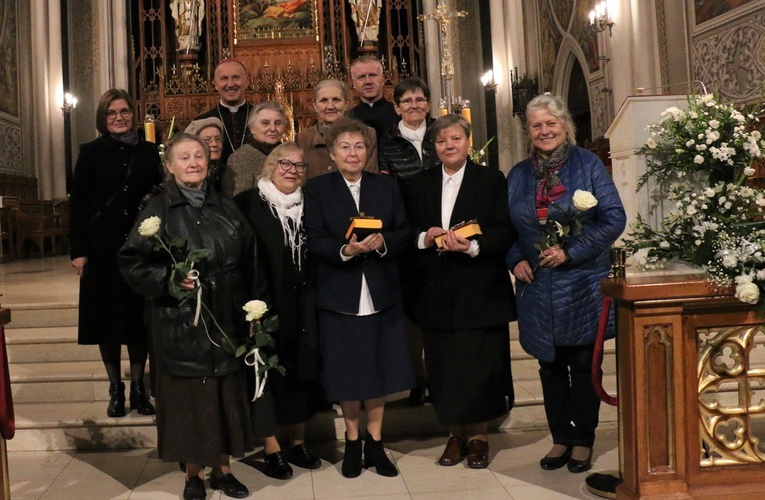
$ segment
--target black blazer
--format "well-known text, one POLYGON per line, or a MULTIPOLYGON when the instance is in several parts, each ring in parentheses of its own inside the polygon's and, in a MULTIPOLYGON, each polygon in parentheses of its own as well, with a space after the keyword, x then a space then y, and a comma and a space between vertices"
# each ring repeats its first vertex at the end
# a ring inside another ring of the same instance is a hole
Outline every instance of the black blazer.
POLYGON ((350 314, 358 314, 362 279, 364 274, 376 310, 385 310, 401 300, 400 283, 396 260, 404 251, 411 236, 411 230, 407 221, 404 204, 395 178, 363 171, 361 180, 360 199, 360 211, 383 220, 382 233, 387 251, 383 257, 373 251, 344 262, 340 256, 341 247, 346 244, 345 234, 351 218, 359 214, 351 194, 341 174, 336 172, 312 178, 307 184, 305 190, 305 225, 308 237, 309 254, 315 256, 317 263, 317 308, 350 314))
MULTIPOLYGON (((447 252, 439 253, 435 247, 417 251, 417 272, 419 280, 415 308, 416 321, 422 328, 430 330, 453 330, 476 329, 501 325, 516 319, 510 275, 505 265, 505 256, 516 236, 509 221, 508 198, 504 176, 498 170, 477 165, 468 160, 449 226, 473 219, 477 220, 483 233, 475 238, 479 245, 479 255, 474 258, 464 253, 447 252)), ((417 235, 433 227, 441 227, 442 167, 426 170, 414 176, 407 192, 408 213, 417 235)))

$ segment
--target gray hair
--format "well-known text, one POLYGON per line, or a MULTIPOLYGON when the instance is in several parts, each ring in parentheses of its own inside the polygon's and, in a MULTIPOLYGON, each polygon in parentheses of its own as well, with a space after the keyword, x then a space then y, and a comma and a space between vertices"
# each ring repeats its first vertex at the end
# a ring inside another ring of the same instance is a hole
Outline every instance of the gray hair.
POLYGON ((350 102, 351 98, 350 92, 347 87, 342 81, 334 79, 328 79, 322 81, 318 83, 314 89, 312 101, 315 103, 317 99, 318 92, 325 87, 330 86, 335 86, 340 89, 344 98, 346 102, 350 102))
POLYGON ((567 136, 568 143, 572 145, 576 145, 576 128, 571 115, 566 105, 561 97, 557 95, 547 93, 537 96, 529 102, 526 108, 526 115, 527 121, 529 112, 534 108, 541 108, 546 110, 551 114, 563 122, 563 126, 567 136))
POLYGON ((283 107, 278 103, 274 101, 263 101, 254 106, 250 113, 248 122, 248 126, 250 129, 256 121, 259 113, 264 110, 273 110, 279 112, 285 122, 285 126, 287 124, 287 120, 286 113, 283 107))

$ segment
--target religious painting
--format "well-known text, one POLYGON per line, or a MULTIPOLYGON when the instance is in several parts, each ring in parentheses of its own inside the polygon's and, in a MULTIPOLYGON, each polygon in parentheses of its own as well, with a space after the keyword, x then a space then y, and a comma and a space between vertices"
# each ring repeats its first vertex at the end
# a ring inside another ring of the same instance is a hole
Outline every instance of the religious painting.
POLYGON ((554 14, 551 9, 548 3, 545 2, 540 5, 540 39, 544 41, 541 48, 541 59, 540 63, 541 67, 541 80, 543 91, 551 91, 553 82, 556 59, 562 40, 562 36, 553 18, 554 14))
POLYGON ((0 112, 16 117, 19 117, 18 62, 18 40, 16 0, 0 0, 0 89, 4 89, 0 94, 0 112))
POLYGON ((316 10, 316 0, 234 0, 234 6, 237 43, 249 41, 285 39, 302 39, 309 38, 314 39, 317 35, 316 10))
POLYGON ((745 4, 749 3, 754 0, 694 0, 694 4, 695 20, 697 25, 703 23, 728 12, 745 4))
POLYGON ((571 31, 581 49, 587 63, 587 69, 589 73, 597 72, 600 68, 599 52, 597 40, 597 33, 591 26, 589 20, 589 15, 588 4, 580 1, 577 5, 577 9, 574 15, 574 22, 571 31))

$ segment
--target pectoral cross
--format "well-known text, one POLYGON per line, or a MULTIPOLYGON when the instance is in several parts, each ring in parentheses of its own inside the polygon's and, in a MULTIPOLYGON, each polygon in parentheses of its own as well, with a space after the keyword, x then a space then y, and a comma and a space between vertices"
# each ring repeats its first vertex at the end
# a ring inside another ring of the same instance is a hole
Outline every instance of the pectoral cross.
POLYGON ((453 96, 452 89, 452 80, 454 76, 454 68, 452 56, 450 48, 449 25, 454 19, 467 16, 468 11, 447 11, 444 0, 438 0, 435 13, 418 15, 418 21, 434 20, 439 25, 439 51, 441 58, 442 93, 444 94, 448 106, 452 105, 453 96))

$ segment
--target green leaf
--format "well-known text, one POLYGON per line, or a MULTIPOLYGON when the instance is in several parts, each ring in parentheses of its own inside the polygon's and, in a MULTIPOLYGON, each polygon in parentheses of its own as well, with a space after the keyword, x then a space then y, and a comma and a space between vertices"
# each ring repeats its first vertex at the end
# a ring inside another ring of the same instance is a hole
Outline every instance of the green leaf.
POLYGON ((209 250, 205 249, 193 249, 189 251, 186 260, 189 262, 198 262, 209 255, 209 250))
POLYGON ((275 316, 270 316, 262 321, 262 326, 265 331, 270 333, 278 330, 279 324, 279 320, 278 315, 273 315, 275 316))
POLYGON ((234 356, 238 358, 246 354, 248 350, 246 344, 241 344, 243 345, 238 346, 235 351, 234 356))

